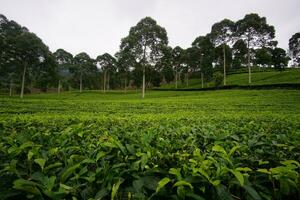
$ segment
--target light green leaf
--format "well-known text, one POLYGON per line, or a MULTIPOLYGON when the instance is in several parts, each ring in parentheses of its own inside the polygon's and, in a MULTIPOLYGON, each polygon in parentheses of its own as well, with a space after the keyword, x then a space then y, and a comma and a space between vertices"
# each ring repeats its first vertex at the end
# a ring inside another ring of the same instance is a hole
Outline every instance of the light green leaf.
POLYGON ((218 145, 214 145, 212 149, 212 151, 220 152, 226 155, 227 155, 226 151, 225 150, 222 146, 218 145))
POLYGON ((123 179, 119 179, 118 182, 113 185, 112 190, 111 196, 111 200, 114 200, 115 195, 116 195, 119 188, 119 187, 124 180, 123 179))
POLYGON ((58 162, 57 163, 51 164, 46 167, 45 167, 44 171, 47 171, 54 168, 61 167, 62 165, 62 163, 58 162))
POLYGON ((240 146, 235 146, 232 148, 231 149, 228 155, 229 157, 233 155, 234 154, 236 150, 240 148, 240 146))
POLYGON ((217 186, 222 182, 219 180, 213 180, 215 181, 210 181, 211 184, 216 187, 217 186))
POLYGON ((21 149, 25 149, 25 148, 34 146, 34 143, 30 141, 24 143, 18 148, 21 149))
POLYGON ((298 162, 294 160, 288 160, 284 161, 281 161, 281 164, 288 166, 289 165, 296 165, 298 167, 300 167, 300 166, 299 162, 298 162))
POLYGON ((156 193, 160 191, 161 187, 162 188, 172 180, 166 177, 164 178, 158 182, 158 185, 156 189, 156 193))
POLYGON ((249 172, 253 170, 248 167, 242 167, 244 168, 239 167, 238 168, 234 169, 238 171, 249 172))
POLYGON ((34 153, 30 150, 27 155, 28 160, 31 160, 32 156, 33 158, 34 153))
POLYGON ((41 168, 43 171, 44 167, 44 166, 46 162, 46 160, 41 158, 37 158, 39 159, 35 159, 34 162, 38 164, 41 168))
POLYGON ((228 170, 236 177, 242 187, 244 184, 244 178, 242 174, 238 171, 236 170, 230 170, 232 169, 228 170))
POLYGON ((271 172, 270 172, 266 169, 259 169, 256 171, 268 174, 271 174, 271 172))
POLYGON ((65 184, 60 183, 60 190, 67 190, 68 191, 73 189, 73 187, 65 185, 65 184))
POLYGON ((269 161, 267 161, 259 160, 259 165, 269 164, 269 161))
POLYGON ((98 160, 106 155, 106 153, 102 151, 98 152, 98 153, 96 157, 96 161, 98 161, 98 160))
POLYGON ((77 165, 74 165, 70 167, 63 172, 61 176, 61 182, 65 182, 69 177, 72 173, 74 173, 76 169, 81 165, 79 164, 75 164, 77 165))
POLYGON ((189 188, 193 189, 193 187, 190 183, 183 180, 179 181, 177 181, 173 186, 173 187, 186 186, 191 187, 189 188))
POLYGON ((22 179, 18 179, 12 183, 14 184, 13 188, 19 190, 25 191, 26 193, 33 194, 39 196, 41 195, 41 193, 37 186, 41 187, 40 185, 31 181, 22 179))
POLYGON ((177 180, 181 180, 182 179, 181 172, 180 174, 181 169, 180 168, 176 169, 178 168, 171 168, 169 171, 169 173, 175 175, 177 179, 177 180))

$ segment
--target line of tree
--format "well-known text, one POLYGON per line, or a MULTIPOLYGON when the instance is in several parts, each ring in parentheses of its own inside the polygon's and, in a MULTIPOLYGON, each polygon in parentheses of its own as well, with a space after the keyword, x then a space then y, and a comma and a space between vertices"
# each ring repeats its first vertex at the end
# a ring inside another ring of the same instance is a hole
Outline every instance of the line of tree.
POLYGON ((157 86, 161 84, 174 82, 176 89, 179 81, 184 82, 188 85, 191 77, 200 79, 202 87, 208 82, 212 80, 215 74, 222 79, 223 84, 226 85, 226 76, 228 72, 237 69, 247 68, 249 75, 249 84, 251 84, 251 66, 272 67, 279 70, 284 70, 290 59, 295 67, 300 65, 300 33, 294 34, 289 41, 289 48, 288 52, 278 47, 275 38, 275 27, 268 24, 265 17, 261 17, 257 14, 247 14, 244 18, 235 22, 228 19, 215 23, 208 34, 196 38, 189 48, 184 49, 178 46, 173 48, 168 45, 167 31, 153 19, 149 17, 144 18, 131 28, 128 35, 121 40, 120 49, 114 56, 107 53, 97 56, 94 60, 85 51, 74 56, 63 49, 59 49, 53 54, 40 38, 26 28, 12 20, 8 20, 4 15, 0 15, 0 85, 2 90, 8 90, 10 95, 15 91, 20 93, 21 99, 25 92, 31 92, 38 89, 44 91, 55 88, 59 94, 63 90, 77 89, 81 92, 85 89, 101 90, 104 92, 111 89, 123 88, 125 93, 128 88, 142 88, 142 97, 144 97, 146 88, 157 86))

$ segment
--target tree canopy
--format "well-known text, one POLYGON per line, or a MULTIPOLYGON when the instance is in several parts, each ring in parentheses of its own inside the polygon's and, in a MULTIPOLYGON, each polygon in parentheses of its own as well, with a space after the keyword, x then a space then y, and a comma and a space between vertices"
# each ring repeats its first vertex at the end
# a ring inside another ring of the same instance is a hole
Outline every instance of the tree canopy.
POLYGON ((300 32, 298 32, 294 34, 289 40, 289 50, 291 54, 291 58, 294 63, 294 65, 295 65, 299 66, 300 64, 300 32))
POLYGON ((156 63, 160 61, 163 56, 163 48, 168 45, 168 39, 166 30, 163 27, 159 26, 155 20, 149 17, 146 17, 138 22, 136 26, 130 28, 129 35, 121 40, 120 52, 124 51, 128 51, 128 53, 134 58, 136 62, 142 65, 143 70, 143 82, 142 97, 144 97, 145 89, 145 74, 146 66, 155 66, 156 63))

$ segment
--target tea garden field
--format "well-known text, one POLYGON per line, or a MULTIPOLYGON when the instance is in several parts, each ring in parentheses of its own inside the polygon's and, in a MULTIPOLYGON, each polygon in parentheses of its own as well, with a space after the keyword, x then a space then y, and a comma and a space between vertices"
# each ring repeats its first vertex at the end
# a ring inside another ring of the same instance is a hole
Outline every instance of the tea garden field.
POLYGON ((0 199, 165 199, 193 199, 200 200, 218 199, 222 200, 231 199, 237 200, 244 199, 300 199, 300 90, 226 90, 222 91, 175 92, 147 91, 145 99, 141 99, 141 94, 135 91, 102 93, 98 91, 79 92, 66 92, 59 94, 44 94, 28 95, 22 100, 17 97, 0 96, 0 199))

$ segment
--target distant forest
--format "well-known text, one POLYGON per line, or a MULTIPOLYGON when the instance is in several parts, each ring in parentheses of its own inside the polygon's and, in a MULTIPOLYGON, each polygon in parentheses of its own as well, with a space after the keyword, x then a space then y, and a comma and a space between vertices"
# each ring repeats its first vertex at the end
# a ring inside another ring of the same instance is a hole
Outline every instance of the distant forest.
POLYGON ((266 18, 255 14, 247 14, 244 18, 237 21, 225 19, 213 25, 210 33, 198 37, 191 43, 191 47, 184 49, 179 46, 173 48, 168 45, 168 38, 166 29, 158 25, 156 21, 149 17, 142 18, 135 26, 130 28, 128 36, 121 39, 119 51, 112 55, 105 53, 93 59, 85 52, 74 55, 61 48, 52 53, 48 47, 38 36, 16 22, 8 19, 4 15, 0 15, 0 91, 12 94, 18 92, 22 98, 24 93, 54 90, 58 92, 77 89, 81 92, 85 89, 106 91, 112 89, 142 88, 143 94, 146 88, 158 87, 162 84, 182 82, 186 81, 190 78, 201 78, 203 82, 208 82, 217 77, 222 78, 222 84, 226 85, 226 75, 230 72, 243 69, 249 74, 249 84, 251 84, 251 68, 255 66, 283 70, 289 65, 295 67, 299 66, 300 60, 300 32, 293 34, 288 42, 290 47, 287 51, 277 46, 274 26, 268 24, 266 18))

